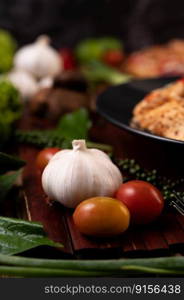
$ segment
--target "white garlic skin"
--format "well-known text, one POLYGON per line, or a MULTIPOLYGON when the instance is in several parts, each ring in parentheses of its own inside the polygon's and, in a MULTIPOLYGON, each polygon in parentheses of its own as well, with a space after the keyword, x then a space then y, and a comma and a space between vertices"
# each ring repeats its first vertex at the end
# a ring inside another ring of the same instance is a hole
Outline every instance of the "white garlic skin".
POLYGON ((7 76, 10 81, 19 91, 21 95, 24 100, 27 100, 35 95, 39 89, 40 88, 37 82, 32 75, 25 71, 21 70, 13 70, 12 72, 7 75, 9 76, 7 76))
POLYGON ((14 62, 15 68, 24 70, 30 73, 38 79, 46 77, 54 77, 58 75, 62 69, 62 62, 60 57, 56 50, 49 45, 49 38, 46 36, 40 36, 36 41, 35 43, 27 45, 18 50, 14 58, 14 62))
POLYGON ((82 201, 95 196, 105 196, 112 197, 121 184, 123 180, 122 176, 118 168, 113 164, 108 155, 101 151, 96 149, 86 149, 85 140, 75 140, 72 142, 73 150, 62 150, 55 154, 46 167, 42 175, 42 185, 45 192, 49 197, 52 200, 58 201, 67 207, 74 208, 82 201))
POLYGON ((43 78, 39 81, 38 85, 39 84, 40 89, 45 88, 49 88, 53 86, 53 81, 54 81, 52 77, 47 77, 43 78))

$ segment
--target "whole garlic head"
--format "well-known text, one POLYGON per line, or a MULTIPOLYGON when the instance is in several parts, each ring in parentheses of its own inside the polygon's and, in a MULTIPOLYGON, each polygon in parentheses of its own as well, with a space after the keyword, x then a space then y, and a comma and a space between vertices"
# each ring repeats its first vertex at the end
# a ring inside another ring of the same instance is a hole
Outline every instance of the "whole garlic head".
POLYGON ((122 176, 118 168, 113 164, 108 155, 101 151, 96 149, 90 149, 86 148, 85 140, 75 140, 72 142, 73 150, 62 150, 55 154, 46 167, 42 175, 42 185, 45 192, 49 197, 50 199, 55 200, 70 208, 74 208, 82 201, 91 197, 100 196, 107 196, 111 197, 118 188, 122 182, 122 176))
POLYGON ((36 42, 23 47, 19 50, 17 52, 14 58, 14 64, 17 69, 21 69, 26 71, 30 73, 34 76, 39 79, 45 77, 54 77, 59 74, 62 68, 61 61, 61 59, 59 55, 56 50, 49 45, 50 41, 48 37, 46 36, 40 36, 36 41, 36 42))
POLYGON ((21 70, 13 70, 12 72, 7 75, 9 76, 7 76, 10 81, 19 91, 23 99, 28 99, 34 96, 40 88, 37 82, 32 75, 25 71, 21 70))

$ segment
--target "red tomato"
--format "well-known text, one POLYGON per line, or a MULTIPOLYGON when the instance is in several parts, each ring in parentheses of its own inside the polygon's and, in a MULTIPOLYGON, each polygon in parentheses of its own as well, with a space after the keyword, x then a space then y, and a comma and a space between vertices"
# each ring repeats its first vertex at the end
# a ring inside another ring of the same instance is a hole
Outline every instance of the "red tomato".
POLYGON ((160 215, 163 209, 164 205, 164 200, 162 195, 158 189, 151 184, 147 182, 138 180, 134 180, 128 182, 121 185, 116 193, 115 197, 119 200, 123 202, 128 208, 130 212, 132 222, 138 224, 145 224, 150 222, 160 215))
POLYGON ((122 51, 120 50, 108 50, 108 51, 104 53, 103 58, 102 58, 105 63, 112 66, 116 67, 120 65, 124 59, 124 55, 122 51))
POLYGON ((36 159, 36 164, 37 166, 40 170, 42 172, 50 160, 54 155, 55 154, 62 149, 55 147, 52 148, 46 148, 40 151, 37 156, 36 159))
POLYGON ((63 48, 59 51, 62 61, 64 70, 72 70, 76 68, 76 63, 75 58, 72 51, 70 51, 72 50, 67 48, 63 48))

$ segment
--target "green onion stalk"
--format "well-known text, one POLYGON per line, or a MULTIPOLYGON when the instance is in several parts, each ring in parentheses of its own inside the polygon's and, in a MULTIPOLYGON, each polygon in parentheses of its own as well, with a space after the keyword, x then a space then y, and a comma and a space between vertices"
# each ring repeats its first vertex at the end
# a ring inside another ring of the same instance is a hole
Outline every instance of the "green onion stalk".
POLYGON ((131 259, 95 260, 69 260, 47 259, 30 258, 18 256, 9 256, 0 254, 0 275, 8 275, 26 277, 37 277, 41 276, 46 277, 96 277, 123 276, 141 274, 169 275, 184 275, 184 257, 179 256, 171 257, 131 259))

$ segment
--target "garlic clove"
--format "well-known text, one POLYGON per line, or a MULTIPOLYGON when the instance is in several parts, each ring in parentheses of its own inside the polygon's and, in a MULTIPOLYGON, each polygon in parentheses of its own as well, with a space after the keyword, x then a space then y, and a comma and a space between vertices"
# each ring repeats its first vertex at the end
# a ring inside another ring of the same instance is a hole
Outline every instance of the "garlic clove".
POLYGON ((14 70, 7 75, 9 76, 7 76, 10 81, 19 91, 23 99, 28 99, 32 97, 36 94, 39 89, 39 87, 36 81, 32 75, 22 70, 14 70))
POLYGON ((62 62, 60 57, 57 51, 49 45, 50 39, 46 36, 40 36, 36 41, 35 43, 27 45, 18 50, 14 58, 14 64, 17 69, 21 69, 26 71, 30 73, 37 78, 52 77, 54 77, 58 75, 62 69, 62 62))

